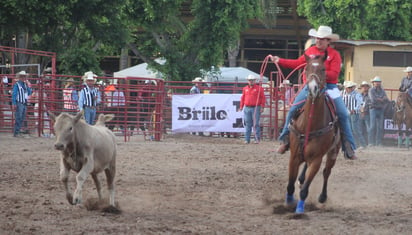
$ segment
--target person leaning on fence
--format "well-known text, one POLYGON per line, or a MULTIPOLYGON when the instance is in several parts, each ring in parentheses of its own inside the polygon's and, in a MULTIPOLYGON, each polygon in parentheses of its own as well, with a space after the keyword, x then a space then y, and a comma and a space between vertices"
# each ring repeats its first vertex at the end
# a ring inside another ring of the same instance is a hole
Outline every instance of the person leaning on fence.
POLYGON ((78 98, 78 93, 74 86, 74 80, 73 78, 69 78, 66 82, 65 86, 63 90, 63 96, 64 108, 65 112, 67 112, 73 114, 76 112, 77 112, 77 104, 79 97, 78 98))
POLYGON ((265 100, 264 89, 259 85, 255 83, 257 78, 252 75, 248 75, 247 79, 248 85, 243 88, 240 103, 240 111, 244 110, 243 111, 244 115, 245 133, 244 140, 245 145, 250 143, 252 128, 253 127, 255 134, 255 143, 258 144, 261 138, 260 131, 260 127, 259 123, 261 114, 264 110, 266 99, 265 100))
MULTIPOLYGON (((310 29, 308 35, 315 38, 315 45, 307 49, 305 53, 308 57, 323 55, 327 52, 327 58, 325 62, 326 74, 326 88, 329 96, 334 99, 334 101, 339 122, 342 130, 343 140, 342 149, 346 158, 351 159, 356 159, 355 152, 356 147, 350 126, 348 113, 337 86, 339 73, 340 74, 342 61, 339 52, 330 47, 330 43, 339 39, 339 35, 332 33, 332 29, 328 26, 319 26, 318 30, 314 29, 310 29)), ((304 105, 308 92, 307 84, 304 87, 296 97, 286 118, 283 130, 278 139, 283 142, 277 151, 278 153, 283 154, 289 149, 289 124, 296 111, 304 105)), ((301 55, 298 59, 284 59, 277 56, 271 56, 272 61, 279 64, 280 66, 292 69, 306 63, 305 55, 301 55)), ((306 75, 303 78, 306 83, 306 75)))
POLYGON ((404 92, 408 92, 409 96, 412 97, 412 67, 408 67, 404 70, 403 70, 406 74, 406 76, 402 78, 401 84, 399 90, 399 91, 404 92))
POLYGON ((100 102, 100 97, 98 89, 95 86, 97 75, 96 75, 91 71, 87 71, 83 76, 84 86, 80 92, 78 103, 78 105, 81 112, 84 108, 84 115, 85 119, 88 124, 93 125, 94 121, 96 117, 96 109, 98 105, 100 102))
POLYGON ((368 133, 368 137, 369 143, 368 147, 378 146, 382 146, 383 131, 384 123, 384 109, 385 105, 389 100, 385 91, 382 86, 382 79, 376 75, 372 81, 373 87, 369 90, 370 108, 370 129, 368 133))
POLYGON ((13 136, 16 137, 22 137, 20 130, 23 124, 26 117, 27 106, 29 97, 32 93, 31 85, 28 81, 27 78, 28 74, 24 71, 21 71, 15 75, 17 80, 15 84, 13 86, 12 94, 12 98, 13 110, 15 110, 15 119, 14 132, 13 136))

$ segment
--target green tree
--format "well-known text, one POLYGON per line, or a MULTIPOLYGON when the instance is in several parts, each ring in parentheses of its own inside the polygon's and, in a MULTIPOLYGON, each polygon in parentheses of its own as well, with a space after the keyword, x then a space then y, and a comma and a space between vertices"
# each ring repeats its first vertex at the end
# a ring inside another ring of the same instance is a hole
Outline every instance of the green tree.
POLYGON ((258 1, 252 0, 195 0, 191 1, 175 0, 148 1, 144 0, 135 0, 130 2, 129 14, 136 24, 140 27, 134 38, 134 43, 128 45, 133 52, 150 65, 168 76, 169 79, 178 80, 190 80, 200 75, 200 69, 208 70, 213 66, 222 65, 225 57, 226 50, 238 41, 240 34, 247 26, 247 20, 256 17, 260 14, 260 5, 258 1), (162 66, 152 61, 157 57, 162 57, 166 59, 166 64, 162 66), (187 9, 191 10, 189 15, 183 15, 187 9))
MULTIPOLYGON (((87 0, 57 1, 47 0, 39 1, 3 0, 0 10, 0 36, 2 45, 14 46, 9 41, 13 35, 17 35, 16 46, 22 48, 56 52, 58 56, 58 61, 62 62, 59 66, 59 72, 67 74, 81 74, 85 71, 92 70, 99 73, 99 61, 101 57, 110 53, 124 45, 127 39, 129 32, 123 13, 123 8, 125 5, 123 0, 87 0)), ((18 57, 18 63, 27 63, 28 57, 18 57)), ((49 61, 42 61, 43 67, 49 61)))
POLYGON ((332 27, 334 31, 340 34, 341 38, 363 40, 387 40, 412 41, 412 26, 410 22, 412 22, 412 2, 408 0, 325 0, 298 0, 298 10, 299 14, 307 18, 310 23, 315 26, 324 25, 328 25, 332 27))

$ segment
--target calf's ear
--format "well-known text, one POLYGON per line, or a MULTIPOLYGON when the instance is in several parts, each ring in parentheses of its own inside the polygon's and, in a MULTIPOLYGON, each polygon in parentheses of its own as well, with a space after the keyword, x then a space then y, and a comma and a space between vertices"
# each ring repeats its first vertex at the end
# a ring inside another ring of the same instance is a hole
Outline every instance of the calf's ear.
POLYGON ((74 119, 75 124, 76 123, 83 117, 84 111, 85 110, 80 110, 82 111, 78 112, 74 119))

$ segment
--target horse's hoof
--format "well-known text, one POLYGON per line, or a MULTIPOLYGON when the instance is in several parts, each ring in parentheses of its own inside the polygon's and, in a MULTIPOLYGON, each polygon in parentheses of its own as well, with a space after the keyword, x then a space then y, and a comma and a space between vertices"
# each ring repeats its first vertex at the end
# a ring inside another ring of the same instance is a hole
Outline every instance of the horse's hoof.
POLYGON ((327 199, 327 195, 320 195, 318 199, 319 203, 325 203, 327 199))
POLYGON ((293 195, 288 195, 287 193, 286 198, 285 204, 288 206, 294 205, 296 203, 293 195))
POLYGON ((297 204, 297 206, 295 212, 297 214, 302 214, 304 213, 304 209, 305 203, 303 200, 299 200, 297 204))

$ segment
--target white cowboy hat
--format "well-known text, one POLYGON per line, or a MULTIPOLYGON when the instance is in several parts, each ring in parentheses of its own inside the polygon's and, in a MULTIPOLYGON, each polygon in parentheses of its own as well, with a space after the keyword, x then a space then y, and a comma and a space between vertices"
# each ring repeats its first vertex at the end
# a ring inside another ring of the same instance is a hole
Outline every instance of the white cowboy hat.
POLYGON ((91 71, 87 71, 89 72, 85 72, 83 76, 83 80, 85 81, 89 80, 93 80, 95 81, 97 77, 98 76, 91 71))
POLYGON ((327 38, 333 41, 339 40, 339 35, 337 34, 333 34, 332 32, 332 28, 328 26, 324 26, 322 25, 320 26, 319 26, 318 30, 314 29, 310 29, 308 35, 317 38, 327 38))
POLYGON ((248 75, 246 79, 249 80, 254 80, 258 79, 254 76, 250 74, 251 75, 248 75))
POLYGON ((203 82, 203 79, 200 77, 196 77, 196 78, 191 81, 193 82, 203 82))
POLYGON ((402 71, 409 73, 410 72, 412 72, 412 67, 408 66, 405 70, 402 71))
POLYGON ((24 71, 21 71, 16 74, 16 78, 25 77, 29 74, 27 73, 23 70, 24 71))
POLYGON ((382 82, 381 78, 379 76, 375 76, 371 81, 372 82, 382 82))
POLYGON ((345 81, 344 87, 347 88, 353 87, 358 85, 354 82, 350 81, 345 81))
POLYGON ((359 86, 361 87, 366 86, 370 87, 370 84, 366 81, 362 81, 361 85, 359 86))

